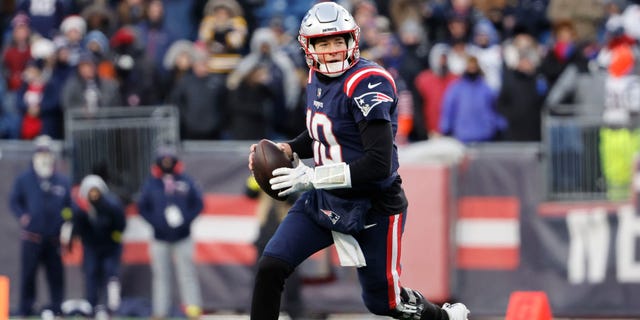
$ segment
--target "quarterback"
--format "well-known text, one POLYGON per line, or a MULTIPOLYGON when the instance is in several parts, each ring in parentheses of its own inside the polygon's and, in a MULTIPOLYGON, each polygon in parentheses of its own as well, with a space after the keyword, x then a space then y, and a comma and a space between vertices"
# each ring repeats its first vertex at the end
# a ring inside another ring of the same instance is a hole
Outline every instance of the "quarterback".
MULTIPOLYGON (((365 306, 370 312, 399 319, 466 320, 469 310, 461 303, 438 306, 426 300, 420 292, 400 285, 400 259, 402 234, 407 215, 407 202, 397 170, 399 166, 397 148, 394 141, 397 128, 397 95, 395 83, 391 75, 379 65, 360 57, 359 46, 360 30, 350 13, 338 4, 331 2, 322 2, 312 7, 301 22, 298 39, 306 55, 306 61, 310 69, 307 86, 306 130, 293 140, 278 145, 294 162, 293 168, 279 168, 273 171, 274 178, 269 181, 273 190, 280 190, 279 196, 302 192, 266 247, 258 265, 251 306, 251 319, 278 319, 281 294, 285 280, 300 263, 317 251, 335 244, 342 266, 356 266, 365 306), (314 166, 309 167, 299 159, 313 158, 314 166)), ((253 170, 254 144, 250 149, 249 168, 253 170)))

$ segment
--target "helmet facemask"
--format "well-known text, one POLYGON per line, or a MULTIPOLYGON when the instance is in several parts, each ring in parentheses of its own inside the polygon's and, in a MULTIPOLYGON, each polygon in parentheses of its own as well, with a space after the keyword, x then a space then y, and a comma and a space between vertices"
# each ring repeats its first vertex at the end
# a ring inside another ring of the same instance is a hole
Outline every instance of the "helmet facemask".
POLYGON ((315 48, 315 40, 322 37, 317 37, 304 39, 308 44, 303 46, 305 49, 307 64, 314 70, 330 77, 336 77, 343 74, 347 70, 356 62, 359 57, 359 49, 356 41, 351 33, 337 34, 342 35, 345 39, 347 46, 345 50, 330 51, 321 53, 318 53, 315 48), (336 60, 337 56, 340 61, 326 62, 328 60, 336 60))
POLYGON ((356 63, 360 57, 359 46, 360 29, 355 23, 353 18, 346 9, 332 2, 324 2, 318 4, 311 8, 303 20, 301 24, 298 40, 305 52, 307 64, 311 69, 330 77, 336 77, 341 75, 356 63), (318 53, 315 46, 316 40, 322 38, 331 36, 343 36, 346 43, 346 50, 318 53), (339 53, 343 56, 339 61, 335 61, 326 63, 325 61, 334 59, 340 55, 335 53, 339 53))

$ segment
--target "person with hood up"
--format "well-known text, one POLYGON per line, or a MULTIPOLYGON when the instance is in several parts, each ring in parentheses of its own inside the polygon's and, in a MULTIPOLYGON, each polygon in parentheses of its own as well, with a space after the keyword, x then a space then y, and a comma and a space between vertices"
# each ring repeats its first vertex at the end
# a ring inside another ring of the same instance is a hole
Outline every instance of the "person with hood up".
POLYGON ((202 303, 199 283, 193 261, 194 245, 190 232, 191 224, 203 209, 203 200, 201 192, 189 175, 183 173, 183 164, 179 159, 175 149, 171 147, 161 147, 158 151, 156 160, 151 169, 151 175, 143 185, 137 205, 140 215, 152 226, 154 233, 154 238, 150 247, 152 274, 152 316, 156 319, 163 319, 169 316, 169 312, 171 308, 171 275, 170 271, 174 265, 186 316, 191 319, 198 319, 202 312, 202 303))
POLYGON ((448 45, 440 43, 433 46, 429 55, 429 60, 430 68, 422 71, 415 78, 414 84, 422 99, 422 108, 423 122, 430 138, 439 136, 441 132, 439 126, 442 104, 446 90, 458 77, 449 71, 447 57, 450 49, 448 45))
POLYGON ((87 301, 91 304, 94 314, 107 311, 99 302, 106 300, 106 305, 110 313, 117 311, 120 301, 120 285, 119 278, 120 260, 122 253, 122 234, 126 225, 124 208, 120 200, 110 192, 105 182, 99 175, 88 175, 82 180, 73 210, 73 225, 74 233, 80 237, 83 245, 83 268, 85 279, 85 293, 87 301))
POLYGON ((232 119, 231 128, 232 138, 240 140, 256 139, 266 136, 285 136, 287 132, 287 117, 281 117, 295 108, 301 89, 293 61, 284 51, 278 48, 276 35, 270 28, 258 28, 251 40, 251 53, 245 57, 234 71, 227 77, 227 87, 230 91, 229 97, 232 107, 229 111, 232 119))
POLYGON ((35 150, 30 167, 18 176, 15 181, 9 199, 10 208, 18 220, 21 230, 21 252, 20 263, 21 277, 18 285, 19 297, 17 314, 24 317, 34 315, 34 304, 36 300, 36 283, 38 267, 42 264, 45 268, 50 297, 50 304, 44 308, 43 313, 60 315, 64 293, 64 270, 61 257, 60 232, 63 222, 71 218, 71 212, 70 183, 67 177, 55 169, 55 155, 52 149, 52 139, 47 136, 41 136, 35 139, 35 150))

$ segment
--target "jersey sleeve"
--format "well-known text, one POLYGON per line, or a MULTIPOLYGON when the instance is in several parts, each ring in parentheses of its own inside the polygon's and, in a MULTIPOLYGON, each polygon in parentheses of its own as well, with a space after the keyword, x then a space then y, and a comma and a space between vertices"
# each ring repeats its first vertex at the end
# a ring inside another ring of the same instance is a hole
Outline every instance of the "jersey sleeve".
POLYGON ((389 72, 379 67, 368 67, 357 71, 346 79, 343 90, 350 102, 351 112, 356 122, 364 120, 381 120, 392 121, 392 115, 395 111, 397 100, 397 91, 395 82, 389 72))

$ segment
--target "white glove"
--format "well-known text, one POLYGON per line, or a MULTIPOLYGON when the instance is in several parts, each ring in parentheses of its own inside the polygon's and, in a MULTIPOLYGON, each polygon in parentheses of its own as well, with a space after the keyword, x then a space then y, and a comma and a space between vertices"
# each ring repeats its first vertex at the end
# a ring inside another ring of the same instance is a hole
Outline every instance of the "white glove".
POLYGON ((314 169, 307 166, 301 161, 299 159, 297 153, 294 153, 293 168, 284 167, 276 169, 272 172, 273 178, 268 181, 270 183, 273 190, 283 190, 278 193, 278 196, 283 197, 296 192, 308 190, 313 188, 313 182, 315 177, 315 173, 314 169))

